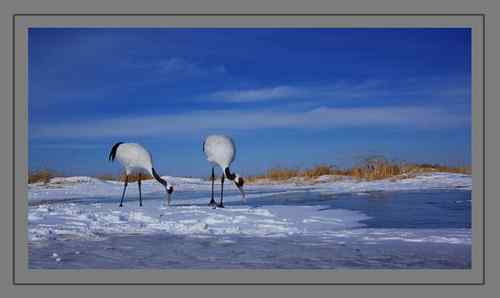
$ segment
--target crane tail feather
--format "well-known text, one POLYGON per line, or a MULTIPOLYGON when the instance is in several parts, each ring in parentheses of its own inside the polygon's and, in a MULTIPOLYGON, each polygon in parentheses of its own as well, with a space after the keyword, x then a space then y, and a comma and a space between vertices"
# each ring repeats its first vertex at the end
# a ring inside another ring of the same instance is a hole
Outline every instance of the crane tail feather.
POLYGON ((116 156, 117 148, 118 150, 119 145, 120 145, 124 142, 119 142, 115 144, 114 144, 109 154, 109 161, 114 161, 116 156))

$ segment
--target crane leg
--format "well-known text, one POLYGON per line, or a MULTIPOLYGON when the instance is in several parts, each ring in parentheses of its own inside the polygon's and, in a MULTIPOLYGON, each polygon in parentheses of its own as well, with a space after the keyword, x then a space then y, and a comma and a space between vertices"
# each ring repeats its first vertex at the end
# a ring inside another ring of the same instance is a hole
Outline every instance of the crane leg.
POLYGON ((128 177, 126 174, 125 179, 124 187, 123 191, 120 204, 119 207, 122 207, 123 205, 123 201, 126 190, 128 183, 128 177))
POLYGON ((217 207, 224 208, 223 201, 223 196, 224 180, 225 180, 224 173, 221 177, 221 195, 220 202, 217 206, 217 207))
POLYGON ((141 184, 141 176, 139 173, 138 180, 139 195, 140 203, 141 208, 142 206, 142 199, 141 184))
POLYGON ((215 207, 216 203, 214 199, 214 183, 215 177, 214 173, 214 169, 212 166, 212 173, 211 178, 212 182, 212 186, 211 199, 208 205, 212 207, 215 207))

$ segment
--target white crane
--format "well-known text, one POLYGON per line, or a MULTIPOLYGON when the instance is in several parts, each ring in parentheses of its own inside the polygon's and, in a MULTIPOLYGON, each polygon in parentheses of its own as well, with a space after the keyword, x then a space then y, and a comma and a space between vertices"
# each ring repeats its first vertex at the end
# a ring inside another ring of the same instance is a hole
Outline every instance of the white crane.
POLYGON ((109 161, 118 160, 124 168, 126 173, 124 187, 119 207, 122 207, 125 193, 128 183, 128 175, 138 175, 139 179, 138 180, 140 206, 142 206, 141 179, 141 175, 145 175, 149 174, 165 187, 167 195, 167 204, 170 205, 171 197, 173 190, 173 186, 169 184, 166 180, 162 179, 153 167, 151 154, 142 146, 136 143, 125 143, 121 142, 114 144, 109 155, 109 161))
POLYGON ((224 207, 223 202, 223 194, 224 180, 226 178, 234 182, 234 183, 241 193, 243 201, 245 201, 245 194, 243 190, 244 179, 237 174, 231 173, 229 167, 234 160, 235 159, 236 151, 235 145, 233 141, 230 137, 221 135, 210 135, 203 141, 203 152, 205 153, 207 160, 213 164, 212 169, 212 187, 211 200, 208 205, 214 207, 224 207), (214 170, 215 164, 221 167, 223 173, 221 177, 221 196, 220 203, 216 204, 214 197, 214 178, 215 180, 214 170))

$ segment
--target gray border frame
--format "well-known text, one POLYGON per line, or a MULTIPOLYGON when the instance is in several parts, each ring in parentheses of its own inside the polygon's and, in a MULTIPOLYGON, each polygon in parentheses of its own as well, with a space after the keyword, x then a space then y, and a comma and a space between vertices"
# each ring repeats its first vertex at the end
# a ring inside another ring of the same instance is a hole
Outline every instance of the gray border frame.
MULTIPOLYGON (((118 17, 180 17, 184 20, 188 18, 209 18, 214 17, 226 19, 230 18, 230 23, 216 24, 214 26, 231 27, 269 27, 269 25, 262 26, 244 22, 240 25, 241 18, 253 17, 266 18, 287 18, 292 21, 287 25, 294 27, 298 18, 302 23, 306 19, 313 20, 325 17, 331 22, 322 23, 326 20, 308 25, 314 27, 336 27, 340 26, 353 27, 386 27, 391 25, 354 25, 339 24, 332 26, 332 17, 338 18, 351 17, 385 17, 389 18, 408 17, 421 17, 428 21, 433 18, 454 18, 451 25, 440 20, 432 25, 419 25, 412 21, 404 20, 402 25, 392 25, 394 27, 440 27, 444 26, 461 27, 471 27, 473 34, 472 44, 473 50, 473 78, 476 83, 473 84, 473 170, 474 174, 473 183, 473 262, 471 270, 445 270, 421 272, 417 275, 424 273, 426 282, 407 282, 403 281, 391 282, 383 281, 387 279, 364 282, 355 282, 347 281, 333 282, 326 280, 319 282, 301 282, 294 273, 291 279, 287 279, 276 282, 268 281, 267 273, 265 278, 259 277, 260 282, 243 282, 239 281, 223 282, 218 281, 186 282, 181 279, 175 282, 130 282, 125 281, 97 282, 71 282, 67 275, 73 275, 80 278, 83 272, 79 272, 71 270, 48 270, 33 272, 16 269, 16 264, 22 263, 21 267, 28 263, 18 256, 22 254, 16 254, 16 250, 22 250, 24 256, 27 257, 27 249, 19 249, 19 234, 26 235, 26 219, 20 218, 16 213, 26 214, 26 207, 19 212, 21 208, 16 206, 17 201, 13 195, 13 255, 13 284, 89 284, 109 284, 149 284, 215 284, 219 285, 240 284, 356 284, 384 284, 388 285, 395 284, 485 284, 485 216, 485 209, 484 194, 485 182, 484 178, 485 170, 485 128, 485 96, 484 92, 485 84, 485 14, 479 14, 299 14, 294 14, 13 14, 12 19, 13 38, 19 37, 13 43, 13 82, 13 161, 13 171, 15 179, 13 179, 13 187, 18 190, 20 185, 26 187, 24 180, 27 174, 26 160, 27 156, 26 138, 19 137, 21 131, 26 129, 26 123, 20 125, 20 121, 27 119, 26 74, 26 66, 20 71, 16 71, 16 66, 26 64, 26 55, 15 55, 21 50, 26 54, 26 38, 20 39, 21 34, 18 30, 24 30, 27 24, 16 25, 16 18, 33 17, 70 17, 70 26, 67 22, 62 27, 105 27, 101 25, 80 23, 75 25, 71 22, 80 17, 105 17, 114 19, 111 26, 115 26, 120 21, 113 18, 118 17), (42 273, 46 276, 48 271, 55 273, 61 273, 56 281, 64 278, 65 282, 54 282, 45 278, 41 281, 32 281, 32 278, 38 279, 42 273), (445 274, 455 274, 458 279, 442 281, 437 280, 434 273, 445 274), (22 219, 24 223, 24 233, 20 233, 16 226, 22 219), (16 273, 23 278, 29 280, 20 282, 16 280, 16 273), (15 118, 16 113, 24 115, 24 119, 15 118), (470 22, 461 23, 465 20, 455 21, 459 16, 470 22), (15 154, 16 149, 22 148, 23 154, 15 154), (477 240, 479 231, 481 240, 478 245, 477 240), (474 22, 468 19, 474 16, 474 22), (480 18, 480 21, 476 21, 476 17, 480 18), (481 227, 478 231, 478 223, 481 227), (473 274, 461 274, 465 272, 473 274), (478 51, 480 58, 478 62, 478 51), (21 47, 18 46, 21 40, 21 47), (481 269, 478 270, 478 263, 481 269), (478 248, 480 253, 478 258, 478 248), (479 161, 477 158, 479 152, 479 161)), ((407 275, 415 281, 415 270, 396 270, 388 273, 391 270, 354 270, 356 275, 379 274, 383 271, 394 278, 402 274, 407 275)), ((262 276, 264 272, 257 270, 223 270, 227 278, 239 274, 244 280, 248 280, 248 273, 252 272, 262 276)), ((309 275, 318 273, 331 275, 346 274, 347 270, 294 270, 302 275, 309 275)), ((134 273, 144 274, 144 271, 150 271, 155 275, 163 275, 167 272, 174 272, 177 276, 181 273, 177 270, 134 270, 134 273)), ((203 270, 206 272, 195 272, 195 270, 188 270, 190 276, 200 273, 205 276, 214 271, 220 272, 222 270, 203 270)), ((100 273, 107 275, 108 270, 83 270, 93 275, 100 273)), ((272 270, 273 274, 290 275, 288 271, 278 270, 272 270)), ((187 23, 181 23, 180 27, 199 27, 199 25, 192 26, 192 19, 187 23)), ((53 19, 48 22, 49 26, 61 27, 60 24, 53 24, 53 19)), ((309 26, 301 23, 296 27, 305 27, 309 26)), ((26 203, 26 189, 23 193, 25 198, 23 203, 26 203)), ((132 27, 139 26, 136 22, 132 27)), ((319 279, 315 276, 314 280, 319 279)))

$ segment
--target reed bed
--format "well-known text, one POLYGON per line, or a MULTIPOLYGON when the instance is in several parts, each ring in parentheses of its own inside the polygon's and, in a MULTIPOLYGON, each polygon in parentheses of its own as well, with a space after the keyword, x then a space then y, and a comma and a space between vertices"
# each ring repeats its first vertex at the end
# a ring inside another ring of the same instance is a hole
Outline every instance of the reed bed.
MULTIPOLYGON (((97 178, 104 181, 125 181, 125 173, 123 173, 117 176, 110 174, 105 174, 97 175, 96 178, 97 178)), ((139 175, 133 174, 135 175, 128 175, 128 182, 137 182, 139 179, 139 175)), ((146 175, 142 174, 141 176, 141 180, 143 181, 146 180, 150 180, 154 178, 150 175, 146 175)))
POLYGON ((367 159, 359 165, 346 169, 340 169, 332 165, 322 164, 309 168, 303 169, 278 167, 267 170, 264 174, 247 177, 246 180, 251 183, 261 180, 279 181, 283 181, 295 178, 301 178, 305 180, 313 180, 321 176, 327 175, 334 176, 344 176, 368 181, 392 178, 395 179, 402 179, 414 177, 417 173, 432 172, 443 172, 467 174, 471 174, 471 168, 466 166, 458 167, 448 166, 436 164, 432 164, 402 163, 392 162, 382 158, 367 159))
MULTIPOLYGON (((382 157, 372 157, 365 159, 358 165, 351 168, 341 169, 333 165, 321 164, 305 169, 296 168, 276 167, 271 168, 261 175, 257 175, 245 177, 246 183, 252 183, 264 180, 271 181, 284 181, 292 179, 314 180, 322 176, 329 176, 350 177, 361 180, 375 180, 392 178, 393 179, 404 179, 414 177, 419 173, 434 172, 442 172, 466 174, 471 174, 471 170, 470 166, 463 166, 457 167, 437 164, 417 163, 407 163, 390 161, 382 157)), ((39 182, 46 183, 50 182, 51 178, 64 176, 60 173, 51 169, 42 169, 30 171, 28 179, 28 183, 35 183, 39 182)), ((125 173, 119 175, 105 174, 96 175, 95 177, 101 180, 125 181, 125 173)), ((138 181, 138 175, 129 175, 128 182, 134 182, 138 181)), ((149 180, 154 178, 151 175, 141 175, 141 180, 149 180)), ((208 176, 208 181, 212 178, 208 176)), ((217 180, 221 177, 215 177, 217 180)))
POLYGON ((55 170, 49 169, 38 169, 40 170, 36 170, 30 171, 30 172, 28 176, 28 183, 37 183, 41 182, 46 184, 47 183, 51 181, 49 180, 57 176, 61 176, 55 170))

